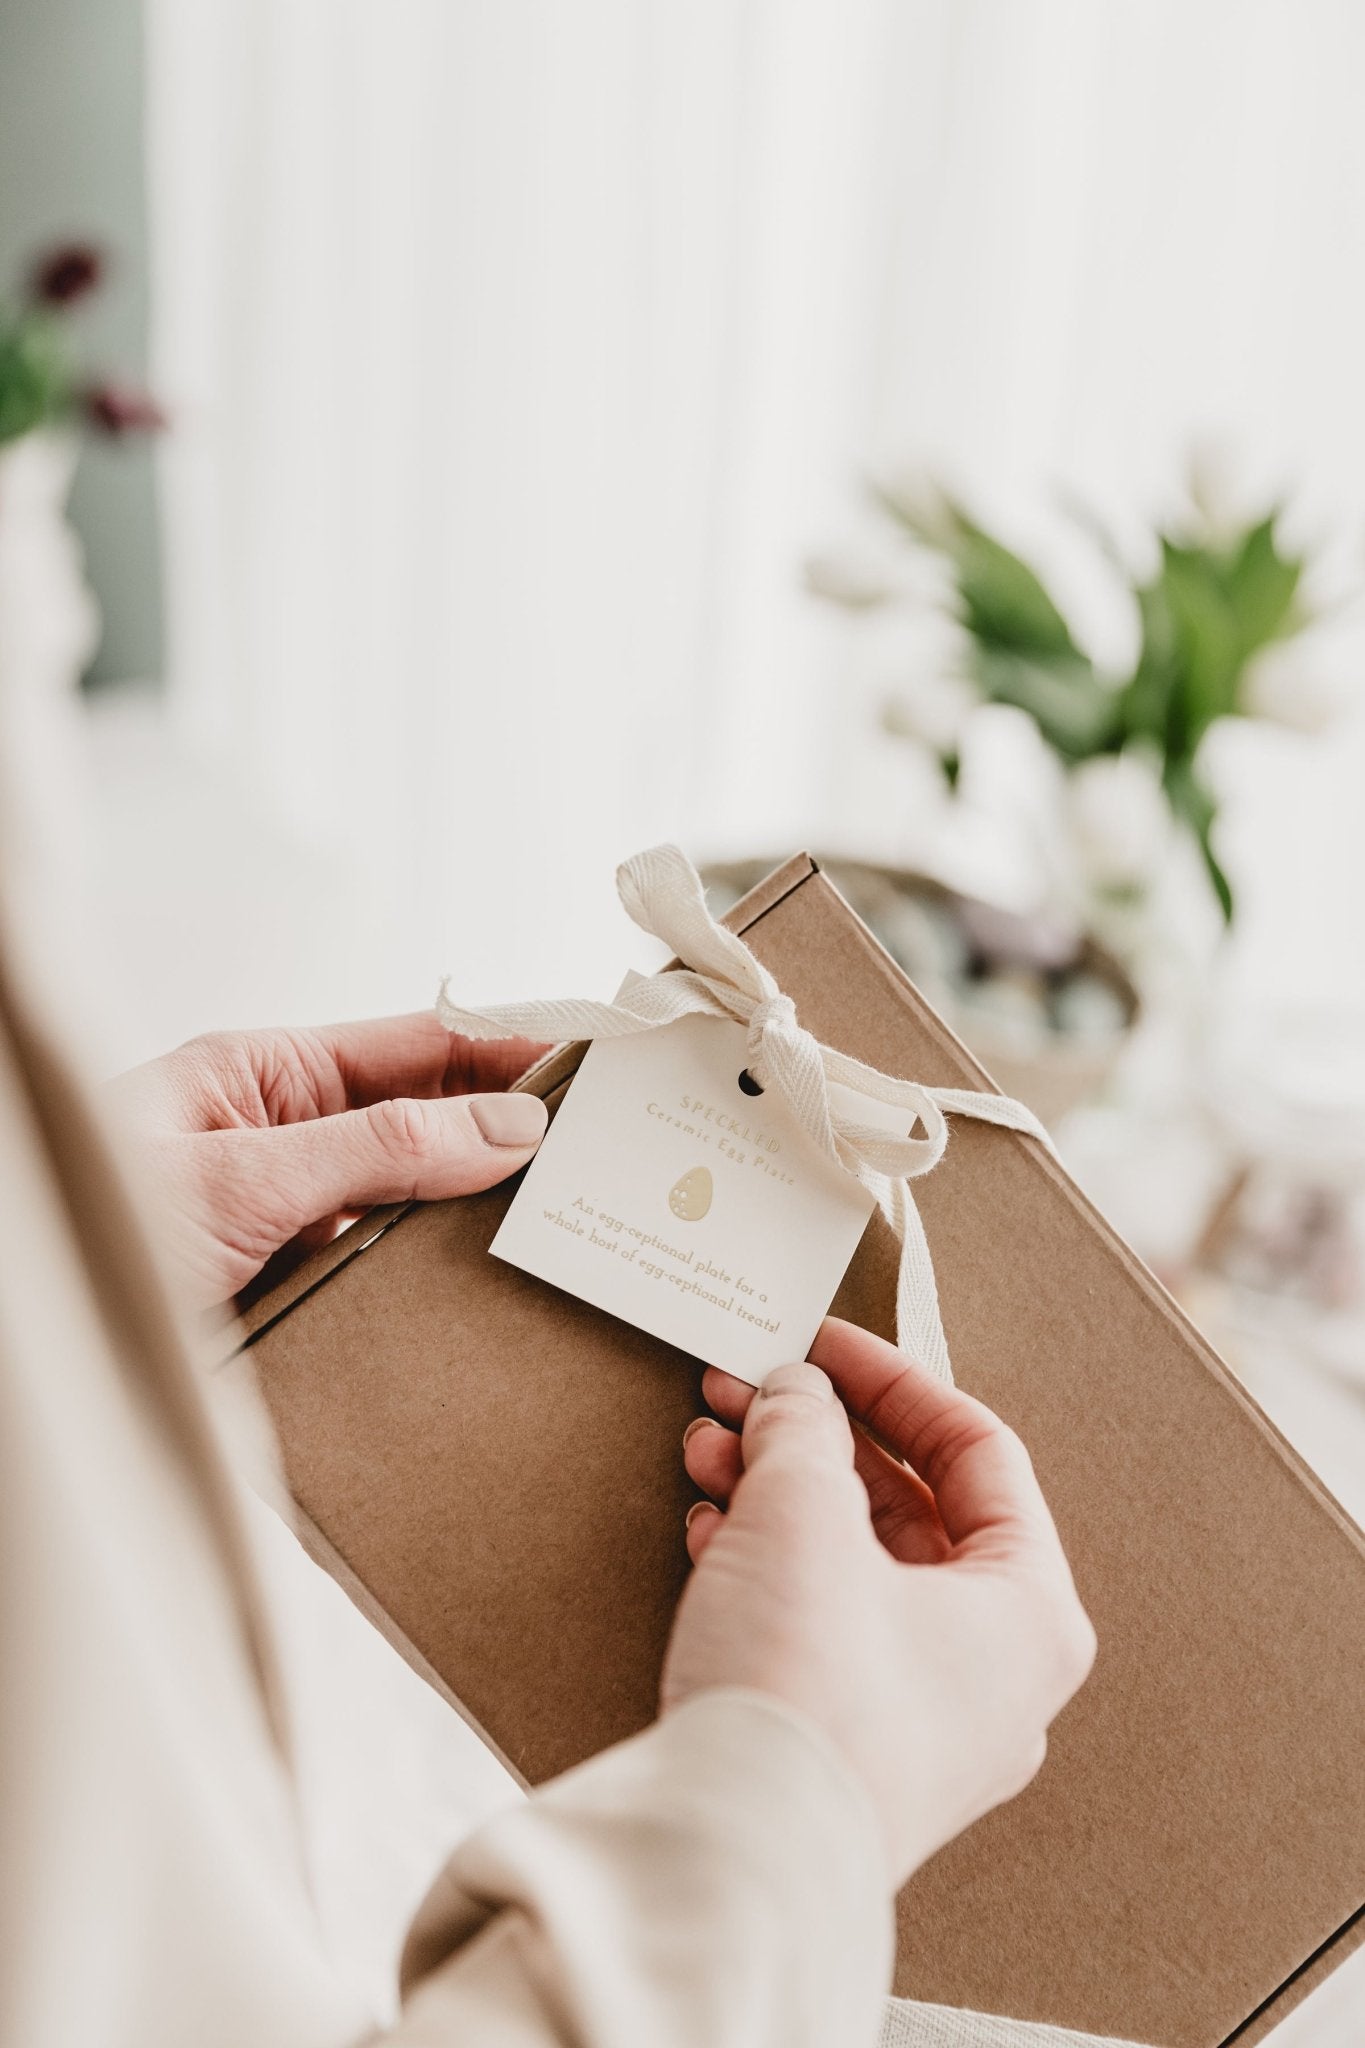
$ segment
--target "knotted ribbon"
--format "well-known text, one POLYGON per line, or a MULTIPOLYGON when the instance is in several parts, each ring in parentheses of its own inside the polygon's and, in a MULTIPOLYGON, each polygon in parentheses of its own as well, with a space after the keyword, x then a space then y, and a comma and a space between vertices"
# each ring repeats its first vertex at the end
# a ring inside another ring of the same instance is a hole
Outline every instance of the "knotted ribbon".
POLYGON ((616 871, 622 905, 637 925, 667 943, 682 964, 679 968, 633 984, 611 1003, 568 999, 469 1008, 454 1003, 443 981, 435 1009, 446 1027, 472 1039, 519 1036, 558 1042, 615 1038, 652 1030, 691 1015, 711 1016, 741 1025, 746 1032, 746 1070, 761 1090, 774 1096, 818 1148, 872 1194, 900 1243, 896 1311, 897 1343, 942 1380, 952 1378, 929 1247, 909 1183, 933 1170, 948 1146, 948 1115, 963 1115, 1051 1141, 1035 1115, 1017 1101, 996 1094, 928 1086, 894 1077, 820 1042, 799 1023, 795 1003, 741 939, 711 916, 697 872, 677 846, 664 845, 636 855, 616 871), (899 1136, 839 1112, 830 1101, 831 1083, 906 1112, 906 1129, 924 1134, 899 1136))

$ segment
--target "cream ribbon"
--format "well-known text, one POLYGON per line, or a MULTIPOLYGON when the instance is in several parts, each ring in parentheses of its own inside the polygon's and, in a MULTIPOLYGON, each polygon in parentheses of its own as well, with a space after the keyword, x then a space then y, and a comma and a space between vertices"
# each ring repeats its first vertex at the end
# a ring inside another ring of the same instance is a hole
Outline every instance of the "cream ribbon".
MULTIPOLYGON (((615 1038, 649 1031, 691 1015, 714 1016, 745 1027, 747 1070, 765 1092, 771 1091, 818 1147, 871 1192, 901 1243, 896 1308, 898 1344, 942 1379, 952 1379, 929 1248, 909 1183, 935 1168, 948 1145, 948 1114, 964 1115, 1031 1135, 1051 1146, 1047 1132, 1031 1111, 1011 1098, 974 1091, 934 1088, 889 1076, 820 1042, 799 1024, 793 1001, 742 941, 712 918, 697 872, 678 848, 667 844, 634 856, 616 871, 620 899, 637 926, 666 942, 683 966, 631 985, 613 1003, 556 999, 472 1009, 453 1003, 443 980, 435 1009, 446 1028, 475 1039, 521 1036, 558 1042, 615 1038), (831 1082, 906 1111, 925 1135, 898 1137, 836 1113, 828 1093, 831 1082)), ((894 1998, 887 2001, 879 2048, 1138 2048, 1075 2031, 894 1998)))
POLYGON ((952 1378, 929 1247, 909 1183, 935 1168, 948 1145, 948 1114, 962 1115, 1030 1134, 1049 1145, 1048 1133, 1030 1110, 1011 1098, 982 1092, 929 1087, 891 1076, 823 1044, 799 1024, 794 1003, 740 938, 713 919, 697 873, 677 846, 664 845, 634 856, 616 871, 620 898, 635 923, 668 944, 683 967, 634 984, 610 1004, 585 1000, 547 1000, 473 1009, 454 1004, 443 981, 435 1009, 446 1028, 472 1038, 522 1036, 555 1042, 614 1038, 655 1029, 689 1015, 707 1015, 737 1023, 746 1029, 746 1067, 765 1092, 771 1091, 822 1153, 836 1162, 871 1192, 900 1242, 896 1311, 898 1344, 944 1381, 952 1378), (836 1113, 828 1096, 831 1082, 905 1111, 907 1127, 917 1125, 925 1135, 900 1137, 836 1113))
POLYGON ((1062 2028, 1046 2023, 1026 2022, 995 2015, 899 1999, 887 1999, 877 2048, 1142 2048, 1139 2044, 1062 2028))

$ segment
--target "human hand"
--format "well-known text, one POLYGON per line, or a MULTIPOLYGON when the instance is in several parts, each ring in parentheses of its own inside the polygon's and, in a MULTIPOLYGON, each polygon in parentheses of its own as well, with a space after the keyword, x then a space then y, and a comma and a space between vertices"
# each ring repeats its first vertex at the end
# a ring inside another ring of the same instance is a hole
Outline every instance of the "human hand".
POLYGON ((982 1404, 927 1374, 890 1345, 847 1323, 829 1318, 811 1350, 812 1363, 779 1368, 760 1391, 711 1368, 703 1392, 721 1423, 699 1418, 684 1439, 686 1470, 711 1499, 690 1513, 686 1540, 696 1568, 681 1601, 662 1680, 664 1710, 703 1689, 725 1685, 756 1688, 801 1709, 830 1736, 868 1791, 884 1826, 893 1884, 991 1808, 1022 1791, 1044 1761, 1047 1727, 1089 1672, 1096 1643, 1026 1452, 1017 1437, 982 1404), (850 1415, 873 1430, 906 1464, 849 1424, 850 1415))
POLYGON ((110 1088, 115 1110, 130 1136, 155 1200, 174 1272, 191 1304, 208 1308, 238 1295, 283 1247, 296 1256, 333 1236, 344 1221, 377 1203, 451 1197, 489 1187, 528 1163, 546 1129, 546 1105, 535 1095, 503 1092, 544 1048, 519 1039, 478 1043, 450 1034, 430 1012, 334 1027, 209 1034, 121 1077, 110 1088))

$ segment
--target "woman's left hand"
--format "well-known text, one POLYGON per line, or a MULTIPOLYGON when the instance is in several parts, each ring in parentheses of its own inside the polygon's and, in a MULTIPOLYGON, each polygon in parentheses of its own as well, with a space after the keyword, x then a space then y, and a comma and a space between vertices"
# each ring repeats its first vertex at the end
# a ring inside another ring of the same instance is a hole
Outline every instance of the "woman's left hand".
POLYGON ((528 1163, 546 1129, 546 1106, 533 1094, 507 1094, 508 1085, 545 1049, 522 1039, 477 1043, 451 1035, 430 1012, 324 1028, 211 1033, 119 1078, 110 1089, 116 1113, 130 1134, 160 1210, 161 1240, 188 1301, 202 1308, 224 1303, 243 1291, 275 1256, 294 1258, 332 1237, 345 1221, 376 1203, 451 1197, 487 1188, 528 1163))

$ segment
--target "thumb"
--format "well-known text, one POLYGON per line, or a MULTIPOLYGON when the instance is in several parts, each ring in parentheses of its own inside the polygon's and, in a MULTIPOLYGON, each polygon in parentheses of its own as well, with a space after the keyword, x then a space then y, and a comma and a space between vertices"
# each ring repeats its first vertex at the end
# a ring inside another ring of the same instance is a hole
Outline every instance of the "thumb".
POLYGON ((762 1382, 744 1417, 742 1444, 746 1472, 764 1465, 782 1463, 852 1471, 854 1444, 846 1413, 826 1373, 806 1362, 776 1367, 762 1382))
POLYGON ((277 1226, 284 1237, 331 1213, 402 1200, 437 1200, 486 1189, 526 1165, 547 1129, 545 1102, 532 1093, 497 1093, 436 1099, 392 1098, 364 1108, 291 1125, 232 1134, 241 1144, 240 1169, 270 1188, 277 1226))
MULTIPOLYGON (((764 1381, 745 1413, 741 1440, 745 1469, 735 1488, 724 1520, 738 1536, 757 1543, 785 1573, 798 1571, 801 1559, 830 1558, 850 1539, 856 1542, 871 1530, 865 1489, 855 1473, 853 1438, 847 1415, 826 1374, 808 1363, 777 1367, 764 1381)), ((717 1532, 712 1516, 699 1517, 687 1534, 694 1559, 717 1532)))

